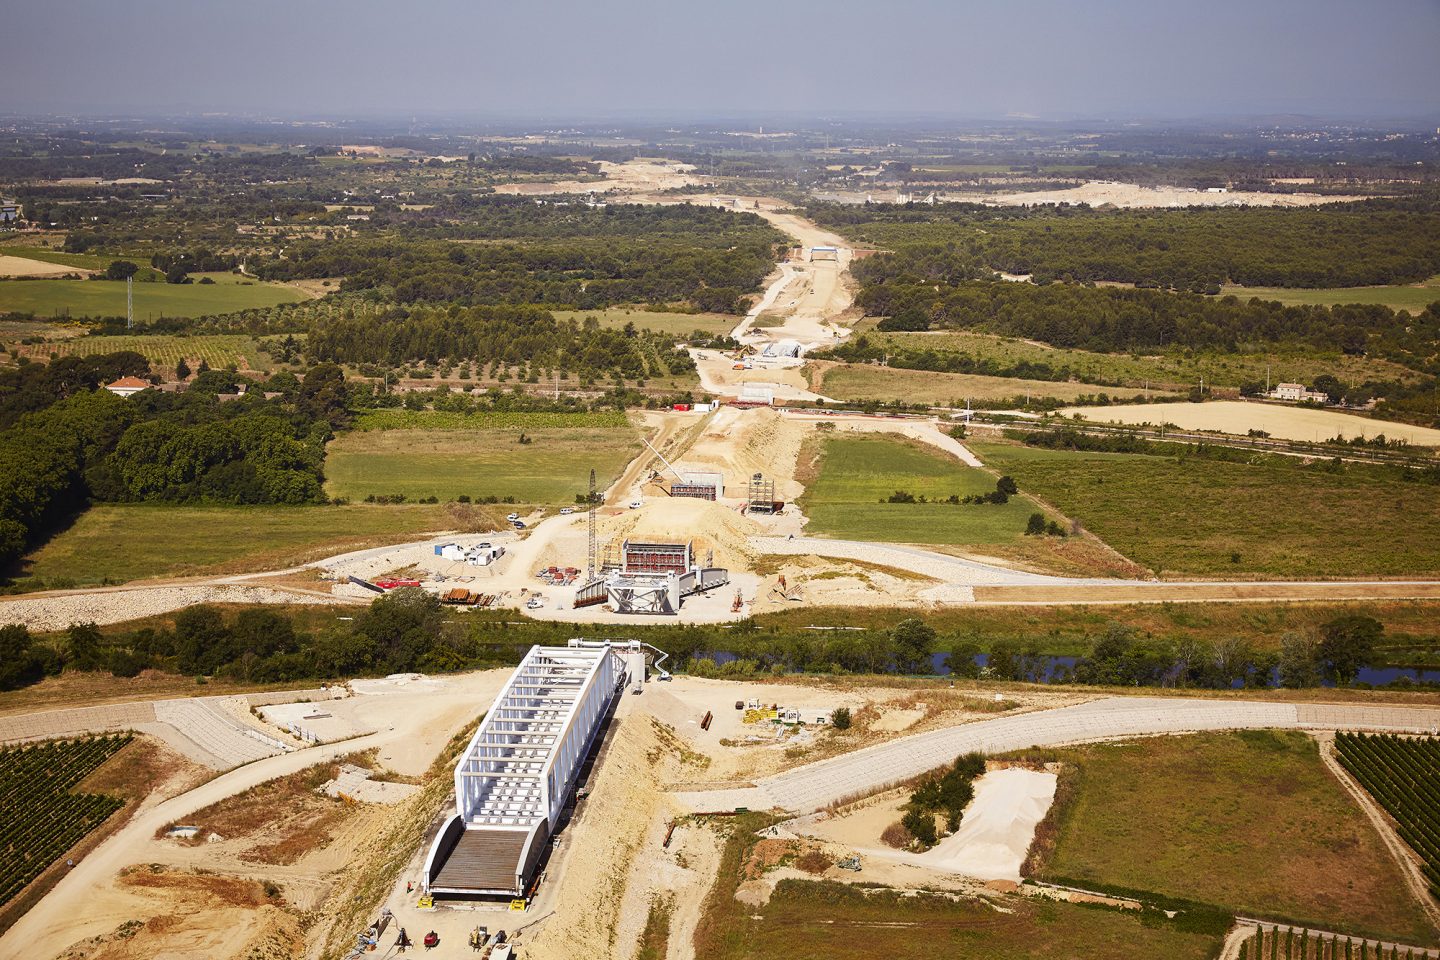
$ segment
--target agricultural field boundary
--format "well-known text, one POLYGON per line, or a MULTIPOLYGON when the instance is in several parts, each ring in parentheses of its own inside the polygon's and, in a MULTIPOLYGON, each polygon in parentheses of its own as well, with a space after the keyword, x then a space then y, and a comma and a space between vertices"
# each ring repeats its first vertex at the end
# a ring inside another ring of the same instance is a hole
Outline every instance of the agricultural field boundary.
POLYGON ((1370 794, 1338 761, 1334 752, 1334 735, 1329 733, 1320 735, 1320 755, 1323 763, 1369 819, 1397 865, 1409 889, 1419 903, 1432 925, 1440 930, 1440 907, 1430 894, 1429 884, 1421 870, 1417 855, 1399 836, 1390 817, 1370 794))

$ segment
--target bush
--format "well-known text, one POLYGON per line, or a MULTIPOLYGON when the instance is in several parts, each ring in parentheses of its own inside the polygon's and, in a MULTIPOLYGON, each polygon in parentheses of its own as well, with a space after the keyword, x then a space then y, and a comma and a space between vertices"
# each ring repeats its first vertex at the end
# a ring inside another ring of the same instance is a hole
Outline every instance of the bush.
POLYGON ((901 819, 901 826, 912 835, 917 845, 924 849, 934 846, 938 839, 934 815, 926 811, 915 808, 910 808, 901 819))
POLYGON ((797 858, 795 865, 798 869, 813 875, 823 874, 834 862, 829 856, 817 850, 812 850, 797 858))
POLYGON ((1028 519, 1025 534, 1028 536, 1034 536, 1043 535, 1046 531, 1046 519, 1043 513, 1036 512, 1031 514, 1028 519))
POLYGON ((835 709, 831 715, 831 723, 835 730, 848 730, 852 724, 852 717, 850 709, 842 706, 835 709))
POLYGON ((888 826, 882 833, 881 839, 886 845, 896 849, 905 850, 910 848, 915 842, 915 837, 905 826, 902 820, 888 826))

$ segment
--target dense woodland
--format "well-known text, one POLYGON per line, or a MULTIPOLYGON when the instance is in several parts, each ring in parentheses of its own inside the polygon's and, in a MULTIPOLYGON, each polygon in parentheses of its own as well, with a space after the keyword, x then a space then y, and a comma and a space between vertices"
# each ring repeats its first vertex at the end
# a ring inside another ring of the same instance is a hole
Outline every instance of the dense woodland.
POLYGON ((963 279, 939 283, 909 271, 902 254, 865 260, 856 272, 863 285, 857 300, 869 313, 900 319, 899 323, 882 323, 881 329, 971 329, 1101 352, 1151 352, 1171 347, 1232 352, 1256 344, 1295 344, 1377 355, 1422 372, 1440 373, 1440 301, 1414 318, 1379 305, 1287 306, 1271 301, 1136 289, 1058 284, 1044 285, 963 279))
MULTIPOLYGON (((1432 199, 1415 198, 1302 208, 1194 208, 1178 210, 1112 210, 1050 205, 1028 208, 993 208, 974 204, 845 206, 816 204, 808 208, 818 222, 842 230, 857 241, 897 252, 908 270, 926 278, 944 281, 988 274, 991 270, 1032 275, 1035 280, 1112 281, 1216 293, 1223 283, 1263 286, 1328 287, 1420 282, 1440 273, 1440 211, 1432 199)), ((876 270, 867 260, 856 266, 876 270)))
POLYGON ((257 259, 251 266, 263 279, 282 280, 343 276, 342 291, 380 290, 401 303, 536 304, 575 309, 596 309, 617 304, 686 304, 706 312, 743 313, 746 295, 754 292, 773 266, 782 237, 757 217, 693 206, 614 208, 554 208, 504 203, 477 208, 475 220, 439 229, 442 235, 488 242, 460 243, 411 229, 384 236, 359 236, 327 241, 299 241, 285 248, 283 255, 257 259))
POLYGON ((351 364, 399 365, 414 362, 462 361, 483 364, 524 365, 570 376, 571 371, 588 378, 612 371, 632 380, 683 373, 694 369, 694 362, 685 351, 674 348, 674 338, 639 334, 632 326, 620 329, 602 328, 593 318, 582 322, 556 320, 551 313, 538 307, 495 307, 393 310, 370 316, 341 316, 318 320, 311 329, 305 350, 315 359, 351 364))
MULTIPOLYGON (((281 395, 267 401, 260 390, 223 403, 202 377, 183 395, 148 390, 124 400, 92 384, 102 378, 88 371, 71 379, 35 377, 20 366, 25 390, 7 396, 0 411, 0 568, 14 562, 26 549, 66 523, 92 501, 200 501, 230 503, 306 503, 322 501, 324 444, 348 416, 344 379, 338 367, 323 364, 312 369, 301 382, 289 374, 275 378, 281 395)), ((95 369, 149 375, 149 366, 132 354, 89 358, 95 369)), ((217 375, 208 382, 223 387, 226 376, 217 375)))

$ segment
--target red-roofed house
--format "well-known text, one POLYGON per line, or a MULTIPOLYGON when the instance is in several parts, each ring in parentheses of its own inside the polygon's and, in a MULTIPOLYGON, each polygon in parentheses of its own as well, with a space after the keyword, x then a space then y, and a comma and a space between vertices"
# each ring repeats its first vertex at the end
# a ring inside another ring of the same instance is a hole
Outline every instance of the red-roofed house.
POLYGON ((106 385, 105 389, 121 397, 129 397, 152 386, 148 381, 132 376, 126 376, 106 385))

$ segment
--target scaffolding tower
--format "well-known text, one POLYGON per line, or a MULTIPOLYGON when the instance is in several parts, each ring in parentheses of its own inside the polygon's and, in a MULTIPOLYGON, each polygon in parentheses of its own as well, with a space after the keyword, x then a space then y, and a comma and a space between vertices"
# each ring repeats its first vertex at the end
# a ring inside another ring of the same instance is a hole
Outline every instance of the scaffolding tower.
POLYGON ((748 512, 771 513, 776 511, 775 486, 773 479, 767 479, 760 473, 754 473, 751 478, 748 485, 748 512))

